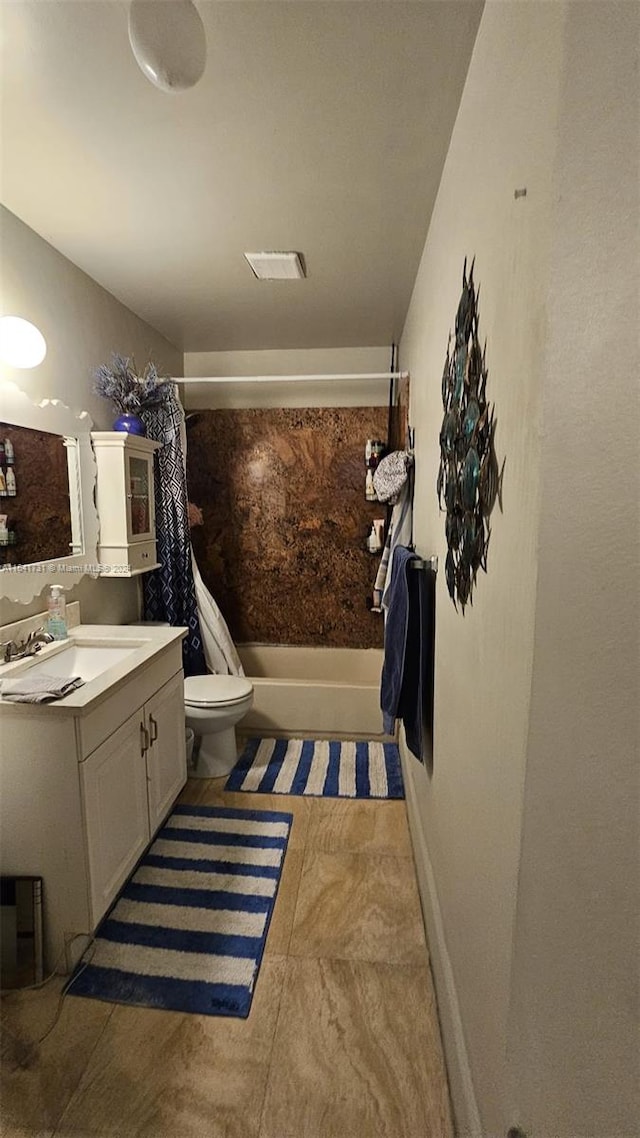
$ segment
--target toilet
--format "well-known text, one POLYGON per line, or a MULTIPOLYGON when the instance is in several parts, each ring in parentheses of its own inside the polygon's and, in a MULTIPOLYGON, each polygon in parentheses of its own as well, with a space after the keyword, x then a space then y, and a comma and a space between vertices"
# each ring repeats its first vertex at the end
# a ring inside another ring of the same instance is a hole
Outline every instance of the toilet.
MULTIPOLYGON (((253 686, 249 680, 243 677, 223 674, 209 674, 184 678, 185 725, 193 731, 196 738, 194 751, 195 763, 189 765, 189 777, 214 778, 229 774, 237 761, 237 750, 235 726, 251 708, 253 701, 253 686)), ((153 625, 168 627, 167 622, 137 622, 132 622, 135 626, 153 625)))
POLYGON ((215 778, 229 774, 237 761, 237 750, 235 726, 251 708, 253 701, 253 686, 247 678, 230 675, 215 674, 187 677, 184 682, 186 726, 194 731, 196 738, 195 762, 189 771, 190 777, 215 778))

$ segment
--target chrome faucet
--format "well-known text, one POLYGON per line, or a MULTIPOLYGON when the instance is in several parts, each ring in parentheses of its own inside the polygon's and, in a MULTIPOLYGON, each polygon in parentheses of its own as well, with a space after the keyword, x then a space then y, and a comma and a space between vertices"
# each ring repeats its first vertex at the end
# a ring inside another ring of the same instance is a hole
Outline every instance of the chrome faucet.
POLYGON ((30 654, 39 651, 43 644, 48 644, 54 642, 54 636, 41 627, 28 635, 25 646, 30 654))
POLYGON ((39 652, 43 644, 48 644, 53 642, 54 638, 51 634, 45 631, 43 627, 31 632, 24 641, 20 642, 10 641, 2 644, 3 656, 3 662, 6 663, 12 662, 29 656, 33 656, 39 652))

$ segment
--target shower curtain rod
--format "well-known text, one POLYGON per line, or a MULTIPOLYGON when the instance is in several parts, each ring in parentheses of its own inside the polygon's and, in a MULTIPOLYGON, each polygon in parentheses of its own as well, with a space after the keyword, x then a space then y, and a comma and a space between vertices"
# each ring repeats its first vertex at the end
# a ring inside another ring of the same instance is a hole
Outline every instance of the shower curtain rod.
POLYGON ((410 374, 406 371, 395 372, 344 374, 271 375, 261 376, 224 376, 202 377, 171 377, 175 383, 205 384, 214 383, 222 384, 260 382, 313 382, 329 380, 349 381, 354 380, 375 380, 406 379, 410 374))

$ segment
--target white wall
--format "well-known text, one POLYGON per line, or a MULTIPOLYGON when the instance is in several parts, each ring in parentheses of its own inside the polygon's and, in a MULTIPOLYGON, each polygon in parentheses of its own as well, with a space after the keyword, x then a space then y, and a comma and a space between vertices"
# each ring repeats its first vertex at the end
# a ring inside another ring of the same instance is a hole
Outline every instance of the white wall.
MULTIPOLYGON (((367 374, 377 374, 389 372, 390 347, 354 348, 202 352, 185 354, 185 376, 243 376, 367 374)), ((190 409, 236 407, 381 406, 387 405, 389 394, 389 380, 328 381, 313 383, 255 383, 220 385, 186 385, 184 391, 185 406, 190 409)))
POLYGON ((544 376, 544 433, 541 459, 542 497, 533 674, 509 1041, 513 1109, 530 1135, 601 1138, 637 1135, 640 1116, 638 1054, 639 715, 640 641, 637 603, 640 565, 639 489, 640 485, 640 386, 638 382, 640 261, 638 48, 640 44, 640 6, 626 3, 569 5, 566 24, 552 231, 553 258, 549 286, 549 327, 544 376))
POLYGON ((462 1130, 474 1122, 472 1092, 464 1092, 465 1065, 456 1062, 456 1039, 467 1052, 484 1134, 504 1133, 505 1042, 510 990, 511 947, 514 927, 534 626, 539 479, 541 359, 545 338, 545 302, 563 17, 562 5, 488 4, 481 23, 400 348, 400 364, 411 372, 411 420, 416 432, 415 538, 419 552, 439 555, 442 571, 438 574, 433 778, 410 758, 417 817, 433 872, 444 941, 440 951, 433 921, 430 932, 458 1119, 462 1130), (436 491, 442 409, 440 379, 460 293, 463 262, 475 256, 482 340, 487 339, 488 397, 496 404, 498 460, 506 456, 503 515, 493 511, 488 575, 479 574, 473 605, 462 617, 449 600, 443 573, 446 553, 443 516, 439 514, 436 491), (457 1024, 444 999, 446 965, 450 963, 462 1021, 457 1024), (526 188, 526 197, 514 198, 515 190, 526 188))
MULTIPOLYGON (((114 417, 110 404, 92 393, 92 370, 103 362, 108 362, 114 350, 135 357, 140 366, 152 357, 164 373, 182 375, 182 354, 178 350, 6 209, 0 209, 0 251, 2 282, 2 312, 30 319, 42 332, 48 344, 47 356, 39 368, 20 370, 1 365, 0 379, 12 381, 36 401, 45 398, 58 398, 74 409, 88 411, 96 429, 110 429, 114 417)), ((66 596, 81 602, 81 620, 118 623, 137 616, 136 581, 86 579, 66 596)), ((30 605, 17 605, 0 598, 0 624, 46 609, 46 580, 43 576, 43 593, 30 605)))
POLYGON ((453 610, 441 572, 438 579, 433 778, 407 755, 410 811, 459 1130, 497 1138, 519 1123, 531 1138, 611 1138, 635 1133, 629 1077, 633 999, 631 892, 636 883, 631 816, 637 789, 630 784, 638 737, 630 677, 638 675, 638 640, 630 575, 637 558, 637 419, 619 427, 637 397, 637 249, 632 242, 637 216, 637 4, 500 3, 489 0, 484 12, 400 348, 400 366, 411 371, 411 419, 416 431, 416 543, 421 552, 445 557, 444 525, 435 494, 441 419, 440 377, 458 300, 463 257, 476 257, 481 337, 487 339, 488 396, 496 405, 498 458, 505 456, 504 515, 493 511, 488 575, 479 576, 473 607, 463 616, 453 610))

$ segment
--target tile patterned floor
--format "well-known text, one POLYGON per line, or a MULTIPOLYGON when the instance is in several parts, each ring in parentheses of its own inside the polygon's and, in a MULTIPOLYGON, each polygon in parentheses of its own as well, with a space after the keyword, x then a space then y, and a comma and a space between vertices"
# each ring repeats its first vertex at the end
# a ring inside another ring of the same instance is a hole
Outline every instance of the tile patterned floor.
POLYGON ((110 1005, 78 998, 65 1000, 58 1023, 40 1047, 29 1050, 27 1042, 41 1034, 55 1016, 61 984, 55 982, 40 992, 13 994, 3 1003, 1 1125, 3 1138, 208 1138, 454 1138, 434 995, 409 839, 404 802, 351 801, 224 793, 222 780, 191 780, 182 795, 182 802, 287 810, 295 814, 290 843, 250 1016, 246 1021, 110 1005))

